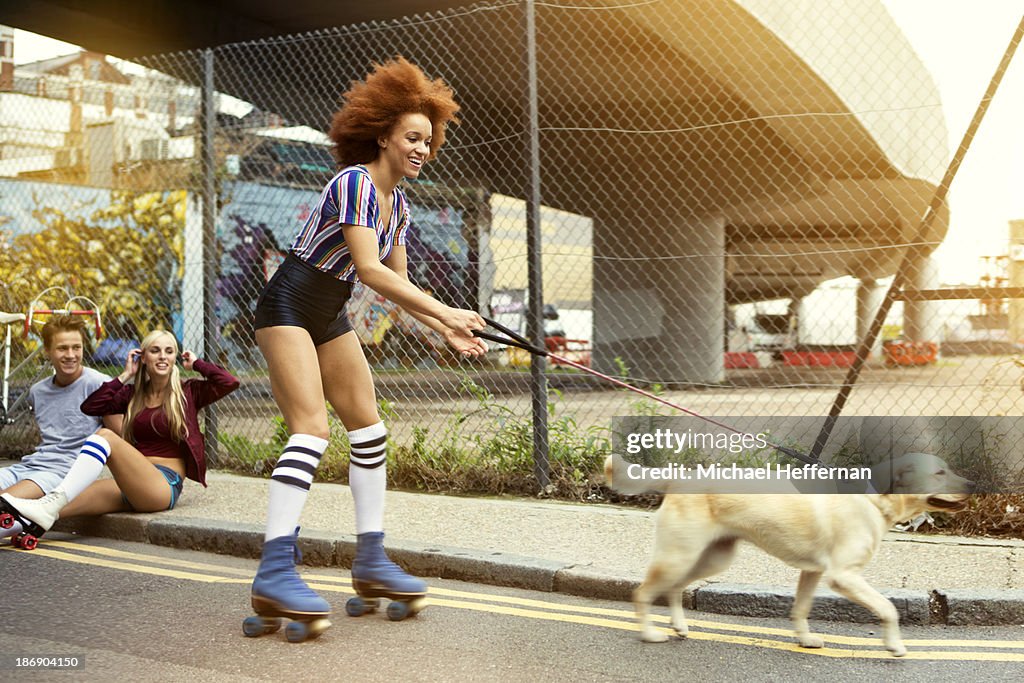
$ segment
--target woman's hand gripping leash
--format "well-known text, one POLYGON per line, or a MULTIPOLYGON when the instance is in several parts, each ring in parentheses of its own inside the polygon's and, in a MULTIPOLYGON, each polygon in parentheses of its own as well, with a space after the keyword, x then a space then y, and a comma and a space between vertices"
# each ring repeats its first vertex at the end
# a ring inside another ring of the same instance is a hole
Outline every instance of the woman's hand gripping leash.
POLYGON ((451 346, 465 358, 479 357, 485 354, 488 350, 486 343, 479 337, 484 336, 478 332, 486 327, 485 319, 475 312, 461 309, 449 308, 449 313, 439 320, 448 328, 444 336, 447 343, 451 346))

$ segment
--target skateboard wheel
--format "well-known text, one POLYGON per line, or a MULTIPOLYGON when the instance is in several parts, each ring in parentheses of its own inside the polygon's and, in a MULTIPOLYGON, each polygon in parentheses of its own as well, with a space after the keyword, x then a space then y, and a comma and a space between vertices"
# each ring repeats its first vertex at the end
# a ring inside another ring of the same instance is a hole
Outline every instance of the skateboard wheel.
POLYGON ((7 529, 12 528, 15 522, 14 518, 11 514, 4 512, 6 513, 0 513, 0 528, 7 529))
POLYGON ((395 602, 390 602, 387 608, 387 616, 390 621, 402 621, 410 615, 410 609, 409 604, 404 602, 394 601, 395 602))
POLYGON ((414 615, 418 614, 421 611, 427 606, 428 602, 426 597, 419 597, 409 602, 409 606, 411 614, 414 615))
POLYGON ((290 642, 297 643, 304 641, 309 635, 309 627, 305 622, 295 621, 291 621, 287 626, 285 630, 286 639, 290 642))
POLYGON ((346 603, 345 608, 348 615, 352 617, 359 617, 365 614, 369 611, 369 608, 365 601, 360 597, 356 596, 349 599, 346 603))

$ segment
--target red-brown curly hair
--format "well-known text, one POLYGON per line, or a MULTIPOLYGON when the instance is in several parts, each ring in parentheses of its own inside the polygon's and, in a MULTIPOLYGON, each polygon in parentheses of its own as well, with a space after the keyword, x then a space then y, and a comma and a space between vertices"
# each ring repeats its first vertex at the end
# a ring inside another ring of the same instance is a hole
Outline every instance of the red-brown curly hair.
POLYGON ((459 123, 455 115, 459 110, 459 105, 454 101, 452 89, 440 79, 430 80, 420 68, 400 56, 382 64, 374 63, 372 72, 361 82, 353 81, 350 89, 342 95, 342 107, 333 115, 329 136, 334 143, 332 153, 341 167, 373 161, 379 153, 378 138, 387 135, 402 116, 411 113, 424 114, 432 123, 432 138, 428 159, 435 158, 445 139, 445 129, 448 122, 459 123))

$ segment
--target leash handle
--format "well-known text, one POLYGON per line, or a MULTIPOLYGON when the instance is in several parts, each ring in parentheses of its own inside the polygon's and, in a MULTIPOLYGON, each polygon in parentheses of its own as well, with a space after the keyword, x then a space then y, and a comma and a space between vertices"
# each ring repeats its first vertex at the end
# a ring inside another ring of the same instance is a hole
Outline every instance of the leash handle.
POLYGON ((536 346, 532 344, 524 337, 495 321, 485 317, 482 319, 491 327, 506 335, 504 337, 483 331, 479 330, 473 330, 473 336, 481 338, 508 346, 512 346, 525 350, 534 355, 545 357, 549 355, 547 350, 536 346))

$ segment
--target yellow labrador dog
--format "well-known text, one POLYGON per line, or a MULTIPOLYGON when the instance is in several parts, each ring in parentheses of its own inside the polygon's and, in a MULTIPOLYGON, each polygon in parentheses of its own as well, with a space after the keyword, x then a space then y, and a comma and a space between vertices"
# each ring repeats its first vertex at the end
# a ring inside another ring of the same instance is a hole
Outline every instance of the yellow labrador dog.
MULTIPOLYGON (((975 484, 952 473, 942 460, 929 454, 907 454, 884 466, 895 489, 919 493, 843 494, 785 494, 667 493, 655 517, 655 548, 645 579, 634 593, 635 608, 644 642, 664 642, 669 637, 651 624, 650 607, 659 596, 668 595, 672 627, 683 638, 688 631, 682 604, 683 589, 696 580, 717 574, 730 566, 738 541, 748 541, 801 571, 790 616, 801 647, 823 648, 823 639, 809 631, 808 616, 817 584, 823 575, 833 590, 870 610, 881 619, 885 647, 897 658, 907 653, 900 634, 897 609, 860 575, 877 551, 883 536, 895 523, 911 519, 927 511, 958 511, 964 509, 975 484), (938 493, 922 493, 921 483, 930 483, 938 493)), ((619 456, 610 456, 605 463, 605 477, 612 488, 626 494, 672 490, 669 483, 615 475, 626 471, 626 462, 619 456)), ((876 490, 888 490, 888 486, 876 486, 876 490)))

